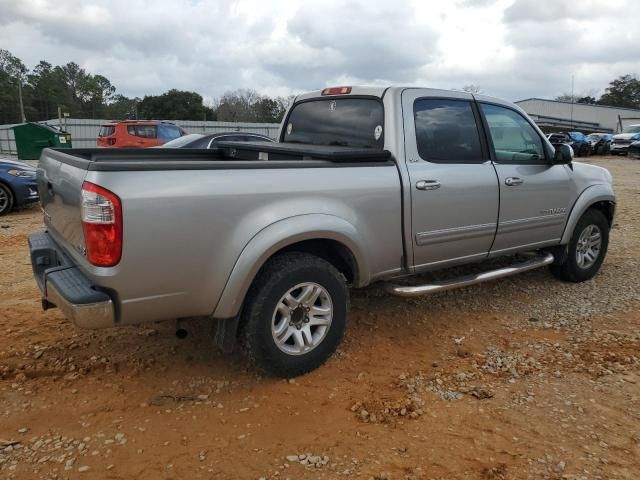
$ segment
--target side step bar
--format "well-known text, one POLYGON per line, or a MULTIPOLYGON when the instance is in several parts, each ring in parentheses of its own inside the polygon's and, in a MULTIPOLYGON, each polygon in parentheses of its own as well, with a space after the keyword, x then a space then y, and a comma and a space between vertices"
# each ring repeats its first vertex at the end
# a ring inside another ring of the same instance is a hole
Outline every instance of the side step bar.
POLYGON ((410 286, 390 284, 387 287, 388 292, 395 295, 405 297, 415 297, 472 285, 509 276, 534 269, 551 264, 554 260, 554 256, 550 253, 547 253, 522 263, 481 273, 468 275, 447 280, 434 282, 427 284, 410 286))

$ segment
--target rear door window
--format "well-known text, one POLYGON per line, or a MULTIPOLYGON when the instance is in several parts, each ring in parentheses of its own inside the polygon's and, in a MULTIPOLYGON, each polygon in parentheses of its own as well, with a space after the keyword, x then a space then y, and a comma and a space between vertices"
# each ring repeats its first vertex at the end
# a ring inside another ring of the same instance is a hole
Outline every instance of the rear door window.
POLYGON ((127 128, 128 133, 135 136, 145 138, 150 138, 154 139, 157 138, 157 127, 154 125, 128 125, 127 128))
POLYGON ((361 98, 328 97, 321 99, 301 102, 295 105, 288 116, 283 135, 282 141, 289 143, 301 143, 317 145, 348 146, 363 148, 383 149, 384 143, 384 111, 382 103, 379 99, 361 98))
POLYGON ((420 157, 424 160, 435 163, 481 163, 485 160, 482 150, 476 119, 470 101, 450 99, 418 99, 414 104, 414 116, 417 147, 420 157))
POLYGON ((102 126, 100 129, 99 133, 99 137, 105 137, 113 135, 115 132, 115 127, 113 126, 102 126))
POLYGON ((158 127, 158 138, 162 140, 168 141, 173 140, 182 136, 182 132, 181 129, 174 125, 160 124, 158 127))

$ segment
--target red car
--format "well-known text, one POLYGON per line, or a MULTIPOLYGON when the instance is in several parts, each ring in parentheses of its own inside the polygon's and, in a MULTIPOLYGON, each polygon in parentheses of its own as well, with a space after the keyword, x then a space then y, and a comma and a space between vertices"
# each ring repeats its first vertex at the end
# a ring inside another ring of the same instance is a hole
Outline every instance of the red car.
POLYGON ((140 148, 157 146, 185 135, 187 132, 173 123, 160 121, 123 121, 102 125, 99 132, 97 142, 97 147, 128 148, 140 148))

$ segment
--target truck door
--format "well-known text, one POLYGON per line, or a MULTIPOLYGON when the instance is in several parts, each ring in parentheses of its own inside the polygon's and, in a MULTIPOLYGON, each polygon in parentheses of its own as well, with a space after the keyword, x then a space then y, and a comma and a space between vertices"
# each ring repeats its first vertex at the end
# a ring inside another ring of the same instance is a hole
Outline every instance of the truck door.
POLYGON ((492 251, 497 255, 513 250, 521 250, 529 247, 534 248, 559 242, 571 207, 570 202, 576 195, 574 183, 571 178, 571 168, 566 165, 552 165, 541 135, 520 112, 506 106, 484 103, 479 103, 480 109, 486 121, 489 139, 494 154, 495 168, 499 179, 500 191, 500 209, 498 229, 492 251))
POLYGON ((447 92, 437 90, 407 89, 402 93, 402 100, 405 134, 406 166, 410 181, 413 261, 416 271, 430 269, 481 259, 487 256, 493 242, 497 224, 499 202, 498 183, 495 170, 489 159, 488 150, 484 137, 479 133, 480 117, 472 96, 467 94, 447 92))

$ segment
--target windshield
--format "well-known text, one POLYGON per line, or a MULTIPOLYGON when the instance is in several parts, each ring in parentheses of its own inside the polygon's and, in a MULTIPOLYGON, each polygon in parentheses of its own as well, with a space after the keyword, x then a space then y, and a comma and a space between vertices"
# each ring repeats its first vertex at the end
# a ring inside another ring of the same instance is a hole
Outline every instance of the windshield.
POLYGON ((630 126, 625 129, 624 129, 623 133, 636 133, 640 132, 640 125, 634 125, 630 126))
POLYGON ((170 141, 163 144, 162 147, 169 148, 180 148, 203 137, 205 135, 197 134, 188 134, 170 141))
POLYGON ((384 113, 381 101, 377 99, 333 97, 324 99, 302 102, 294 106, 287 120, 284 133, 283 142, 294 143, 302 143, 318 145, 349 146, 364 148, 382 149, 384 144, 383 128, 384 124, 384 113))

